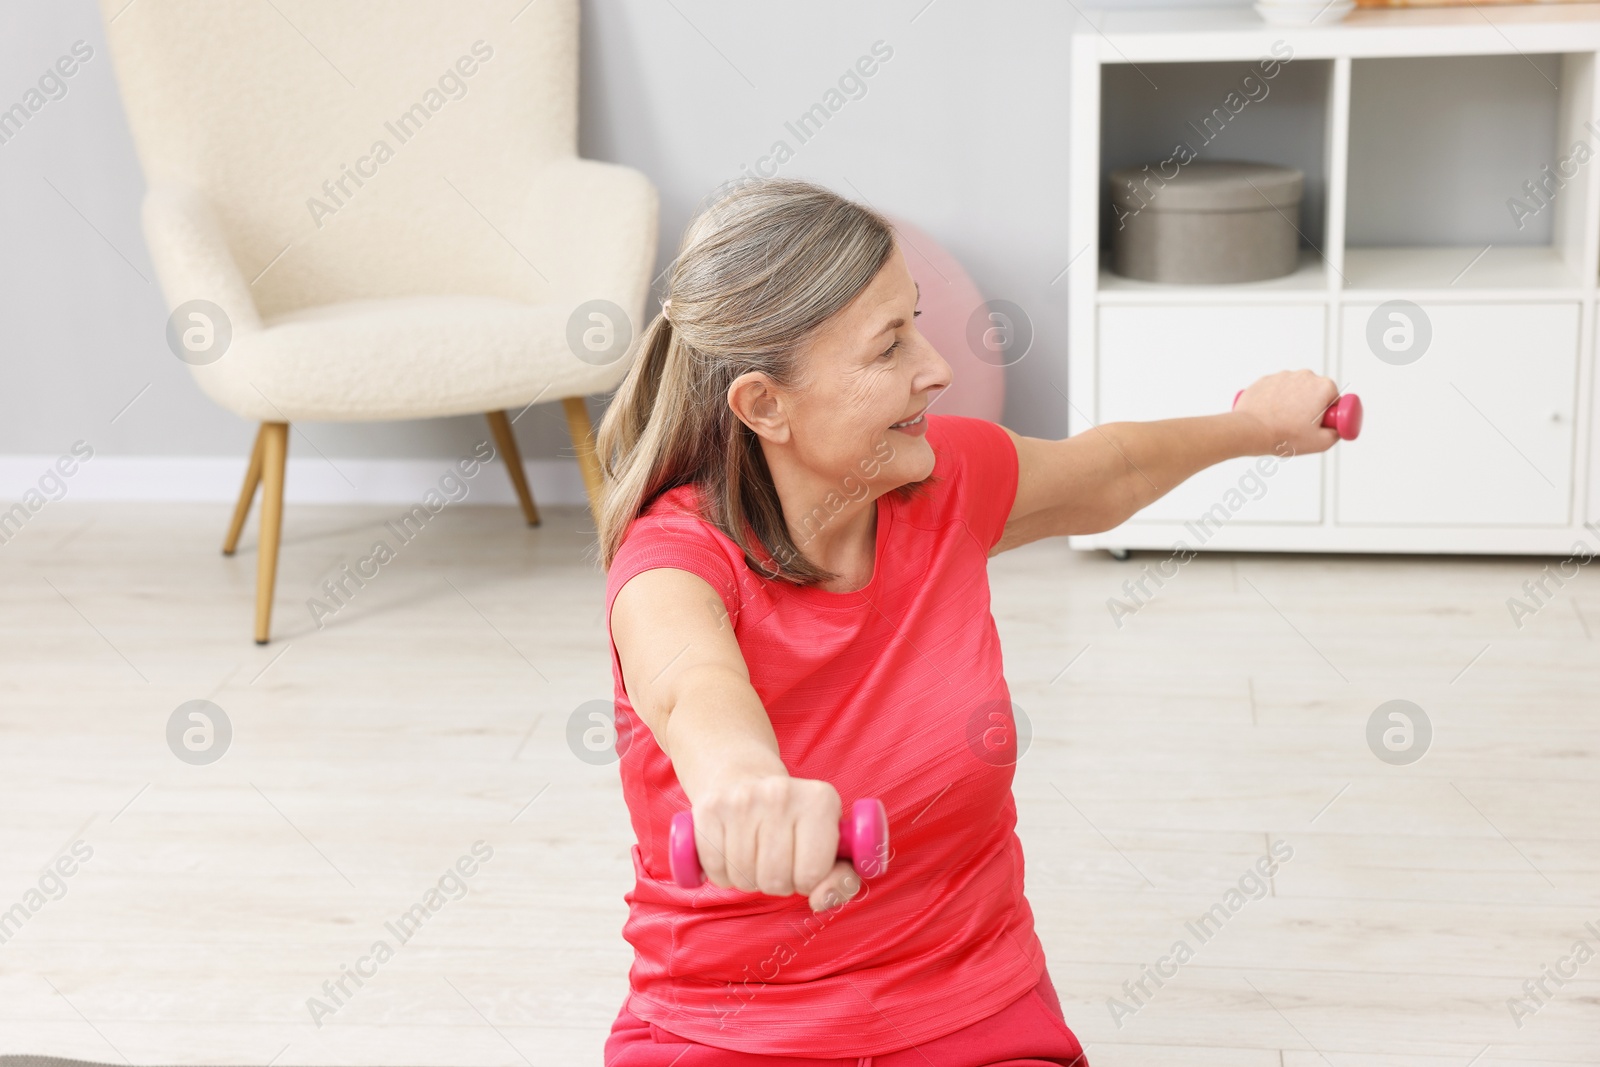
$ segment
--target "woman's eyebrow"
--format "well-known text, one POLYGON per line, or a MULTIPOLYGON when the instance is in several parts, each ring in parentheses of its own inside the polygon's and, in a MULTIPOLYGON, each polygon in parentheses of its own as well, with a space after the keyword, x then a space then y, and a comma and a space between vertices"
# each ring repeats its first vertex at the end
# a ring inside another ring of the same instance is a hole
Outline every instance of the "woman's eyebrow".
MULTIPOLYGON (((871 336, 875 339, 884 333, 899 329, 905 325, 906 321, 904 317, 897 317, 888 322, 871 336)), ((920 303, 920 285, 914 281, 917 293, 917 303, 920 303)))

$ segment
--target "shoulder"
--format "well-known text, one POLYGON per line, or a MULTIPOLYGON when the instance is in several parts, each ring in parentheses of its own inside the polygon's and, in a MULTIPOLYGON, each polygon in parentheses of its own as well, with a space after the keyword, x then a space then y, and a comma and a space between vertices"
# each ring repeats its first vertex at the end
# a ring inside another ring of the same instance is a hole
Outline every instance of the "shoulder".
POLYGON ((718 531, 701 517, 701 488, 694 484, 677 485, 657 495, 629 525, 624 534, 623 545, 653 540, 664 532, 696 533, 700 532, 713 533, 718 531))
POLYGON ((930 414, 928 416, 928 439, 938 452, 941 445, 957 451, 952 458, 959 459, 962 452, 974 449, 995 449, 1014 448, 1012 432, 999 424, 979 417, 950 414, 930 414))
POLYGON ((722 551, 726 545, 738 548, 720 529, 702 517, 699 486, 688 484, 675 487, 657 496, 627 527, 612 568, 614 573, 621 564, 657 553, 696 549, 722 551))
POLYGON ((951 515, 960 518, 988 552, 998 542, 1016 495, 1020 470, 1016 437, 1007 428, 986 419, 949 414, 929 415, 928 439, 935 453, 934 476, 943 482, 941 495, 951 515))
POLYGON ((607 605, 630 579, 647 570, 664 567, 687 571, 706 580, 722 597, 731 615, 737 616, 740 599, 740 573, 744 571, 743 554, 736 543, 700 514, 700 488, 693 484, 677 486, 659 495, 629 526, 607 573, 607 605))
POLYGON ((928 440, 935 453, 935 475, 947 480, 960 482, 993 480, 1003 484, 1016 478, 1018 459, 1016 435, 997 423, 981 418, 948 414, 930 415, 928 419, 928 440))

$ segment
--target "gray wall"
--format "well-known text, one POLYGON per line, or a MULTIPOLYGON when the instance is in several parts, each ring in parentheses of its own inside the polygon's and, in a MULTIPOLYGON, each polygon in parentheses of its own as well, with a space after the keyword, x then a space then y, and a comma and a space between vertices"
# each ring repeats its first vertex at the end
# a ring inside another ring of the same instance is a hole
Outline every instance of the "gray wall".
MULTIPOLYGON (((581 155, 637 166, 655 182, 662 195, 660 266, 664 267, 694 206, 705 194, 789 136, 783 124, 806 109, 880 38, 894 49, 859 100, 851 100, 781 173, 810 178, 920 225, 959 258, 987 297, 1012 300, 1030 313, 1037 331, 1033 352, 1009 370, 1005 422, 1025 435, 1064 436, 1064 402, 1048 382, 1065 383, 1064 284, 1051 285, 1066 264, 1067 46, 1075 9, 1052 0, 1017 0, 998 6, 971 0, 832 0, 784 6, 714 0, 584 0, 581 155)), ((0 107, 9 106, 81 37, 97 54, 0 154, 0 456, 59 453, 83 436, 105 455, 244 456, 254 428, 208 402, 163 343, 164 310, 137 222, 143 182, 119 102, 98 12, 91 0, 36 0, 0 7, 0 107)), ((448 457, 463 454, 483 435, 479 418, 384 424, 317 424, 300 427, 329 457, 448 457)), ((1506 188, 1484 212, 1499 212, 1525 174, 1483 175, 1495 125, 1486 121, 1430 148, 1454 153, 1486 188, 1506 188)), ((1258 144, 1303 132, 1305 102, 1285 78, 1283 93, 1259 107, 1239 139, 1258 144)), ((559 405, 545 404, 516 424, 527 459, 571 456, 559 405)), ((1118 152, 1144 144, 1151 132, 1135 129, 1109 135, 1118 152)), ((1554 131, 1539 130, 1532 151, 1543 151, 1554 131)))
MULTIPOLYGON (((1011 5, 1003 16, 970 0, 870 4, 839 2, 773 7, 711 0, 607 0, 584 3, 581 154, 639 167, 663 195, 660 265, 664 267, 696 202, 787 133, 782 123, 808 108, 879 38, 895 51, 868 84, 781 172, 815 179, 917 222, 960 257, 986 294, 1015 300, 1038 321, 1036 349, 1017 369, 1007 419, 1040 433, 1064 426, 1038 376, 1051 371, 1044 353, 1061 353, 1065 335, 1060 289, 1048 284, 1064 264, 1065 48, 1072 10, 1046 0, 1011 5)), ((121 108, 97 10, 89 0, 6 5, 10 25, 0 35, 0 99, 9 104, 80 37, 97 53, 70 82, 67 96, 46 106, 14 140, 0 146, 0 322, 0 454, 61 452, 76 437, 90 437, 100 454, 244 455, 254 428, 208 402, 163 343, 164 309, 137 223, 143 182, 121 108), (149 383, 150 387, 112 426, 109 420, 149 383)), ((468 417, 407 423, 310 425, 301 427, 328 456, 447 457, 465 453, 482 434, 482 419, 468 417)), ((572 455, 559 404, 531 409, 516 425, 528 460, 572 455)))

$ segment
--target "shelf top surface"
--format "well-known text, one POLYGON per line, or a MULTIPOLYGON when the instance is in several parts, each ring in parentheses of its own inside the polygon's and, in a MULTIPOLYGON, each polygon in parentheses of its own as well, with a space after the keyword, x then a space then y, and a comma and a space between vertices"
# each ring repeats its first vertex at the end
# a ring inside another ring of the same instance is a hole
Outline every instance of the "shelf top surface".
POLYGON ((1301 248, 1296 272, 1261 282, 1220 285, 1183 285, 1145 282, 1118 276, 1102 261, 1097 282, 1097 299, 1102 304, 1301 302, 1323 295, 1358 301, 1374 300, 1374 294, 1427 292, 1442 300, 1472 300, 1491 290, 1537 299, 1573 299, 1589 287, 1555 249, 1548 246, 1499 247, 1446 246, 1438 247, 1350 247, 1345 250, 1343 271, 1335 277, 1320 253, 1301 248))
POLYGON ((1106 264, 1101 266, 1097 287, 1104 302, 1164 302, 1178 298, 1196 300, 1235 298, 1245 299, 1258 298, 1271 294, 1303 295, 1308 292, 1320 292, 1328 288, 1327 269, 1323 257, 1312 249, 1303 248, 1298 251, 1297 269, 1289 275, 1257 282, 1234 283, 1222 286, 1156 283, 1129 278, 1113 273, 1106 264))
POLYGON ((1085 10, 1071 32, 1081 48, 1091 48, 1103 63, 1124 63, 1249 58, 1268 54, 1274 42, 1284 41, 1298 58, 1595 51, 1600 49, 1600 3, 1486 4, 1402 9, 1358 9, 1339 22, 1311 27, 1270 25, 1249 6, 1187 9, 1085 10))

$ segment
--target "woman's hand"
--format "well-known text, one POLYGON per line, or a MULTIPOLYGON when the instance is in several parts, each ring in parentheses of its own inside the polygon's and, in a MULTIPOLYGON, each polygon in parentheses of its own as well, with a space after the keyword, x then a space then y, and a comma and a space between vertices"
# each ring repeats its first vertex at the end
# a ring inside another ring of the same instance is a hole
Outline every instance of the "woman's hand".
POLYGON ((1304 369, 1278 372, 1259 379, 1244 391, 1234 408, 1234 413, 1257 422, 1261 428, 1262 447, 1251 454, 1299 454, 1325 451, 1339 440, 1336 430, 1321 426, 1322 413, 1339 397, 1336 384, 1330 379, 1304 369))
POLYGON ((697 852, 707 880, 720 887, 779 896, 806 894, 813 912, 827 910, 853 897, 861 885, 851 863, 837 859, 842 802, 836 789, 829 782, 778 775, 763 775, 716 782, 692 804, 697 852))

